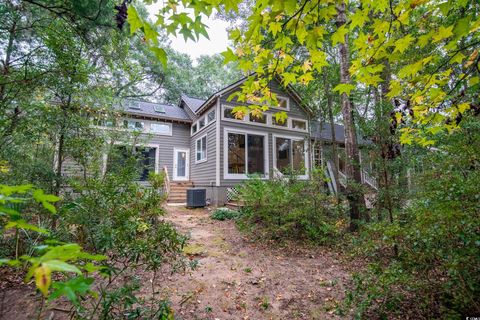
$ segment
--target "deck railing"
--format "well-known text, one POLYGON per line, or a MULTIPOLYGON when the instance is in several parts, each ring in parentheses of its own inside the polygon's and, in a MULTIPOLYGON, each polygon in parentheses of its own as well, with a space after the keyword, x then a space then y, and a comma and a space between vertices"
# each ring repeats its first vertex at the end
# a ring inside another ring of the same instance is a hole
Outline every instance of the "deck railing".
POLYGON ((170 180, 167 166, 165 166, 164 165, 163 170, 165 174, 164 181, 164 186, 163 190, 164 194, 168 197, 170 190, 170 180))

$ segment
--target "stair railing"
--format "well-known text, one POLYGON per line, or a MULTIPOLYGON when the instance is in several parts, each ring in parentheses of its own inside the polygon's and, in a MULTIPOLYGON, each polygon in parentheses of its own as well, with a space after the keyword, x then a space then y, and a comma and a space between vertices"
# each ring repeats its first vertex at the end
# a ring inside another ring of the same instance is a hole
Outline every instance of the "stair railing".
POLYGON ((165 174, 164 181, 164 185, 163 190, 164 194, 168 197, 168 196, 170 192, 170 180, 168 172, 168 169, 166 165, 165 167, 164 165, 163 170, 165 174))

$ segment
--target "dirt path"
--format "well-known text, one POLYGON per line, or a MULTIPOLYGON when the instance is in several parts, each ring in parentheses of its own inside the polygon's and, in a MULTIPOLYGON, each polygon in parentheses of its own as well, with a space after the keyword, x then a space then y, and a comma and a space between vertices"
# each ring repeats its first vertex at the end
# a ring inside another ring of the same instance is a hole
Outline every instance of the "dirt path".
POLYGON ((344 294, 344 284, 349 280, 349 274, 342 265, 339 256, 324 249, 291 251, 250 241, 238 231, 232 221, 218 221, 210 219, 208 210, 192 210, 176 207, 168 207, 169 214, 166 219, 170 221, 181 231, 190 235, 191 239, 185 251, 198 260, 198 268, 189 274, 176 274, 162 281, 158 284, 172 302, 177 317, 184 319, 333 319, 340 318, 334 314, 336 303, 342 299, 344 294))

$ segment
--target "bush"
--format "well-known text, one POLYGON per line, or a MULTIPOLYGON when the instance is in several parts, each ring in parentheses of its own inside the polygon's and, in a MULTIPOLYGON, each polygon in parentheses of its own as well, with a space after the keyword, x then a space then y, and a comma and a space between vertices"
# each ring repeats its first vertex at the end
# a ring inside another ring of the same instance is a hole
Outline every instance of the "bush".
POLYGON ((290 239, 307 240, 319 244, 331 243, 338 235, 344 223, 340 213, 342 209, 335 198, 322 193, 320 187, 316 181, 300 181, 291 176, 287 179, 271 180, 263 180, 257 177, 253 177, 245 182, 240 188, 238 197, 243 206, 240 226, 246 229, 258 231, 265 236, 272 239, 290 239))
POLYGON ((469 129, 465 123, 464 131, 446 137, 435 151, 430 152, 424 162, 424 167, 428 169, 416 174, 417 187, 406 207, 396 210, 394 223, 378 222, 364 225, 359 237, 355 237, 353 245, 357 254, 370 260, 369 268, 364 272, 355 276, 355 286, 348 296, 347 308, 354 306, 358 318, 459 318, 463 315, 480 313, 480 227, 480 200, 478 189, 480 178, 480 143, 480 124, 475 124, 469 129), (464 136, 470 136, 471 140, 467 145, 464 140, 464 136))
POLYGON ((222 221, 227 220, 231 220, 236 219, 240 217, 240 213, 238 211, 232 210, 228 208, 217 208, 211 215, 210 217, 213 219, 222 221))

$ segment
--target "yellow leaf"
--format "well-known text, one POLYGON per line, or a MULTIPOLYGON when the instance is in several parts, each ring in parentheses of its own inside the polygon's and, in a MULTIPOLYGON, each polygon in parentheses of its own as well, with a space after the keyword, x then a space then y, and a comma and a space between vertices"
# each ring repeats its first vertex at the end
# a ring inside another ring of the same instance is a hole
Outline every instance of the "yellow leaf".
POLYGON ((334 46, 338 43, 345 43, 345 35, 347 34, 348 30, 345 25, 343 25, 339 28, 338 28, 336 32, 332 35, 331 40, 332 38, 332 43, 334 46))
POLYGON ((50 268, 42 264, 42 265, 36 268, 34 272, 35 276, 36 285, 37 287, 42 293, 45 297, 48 296, 48 291, 51 284, 51 272, 50 268))
POLYGON ((453 35, 453 33, 452 31, 454 26, 452 25, 448 27, 445 27, 441 26, 437 32, 433 37, 433 42, 438 42, 449 37, 453 35))
POLYGON ((466 110, 470 109, 470 104, 468 103, 462 103, 457 106, 458 110, 460 113, 464 113, 466 110))

